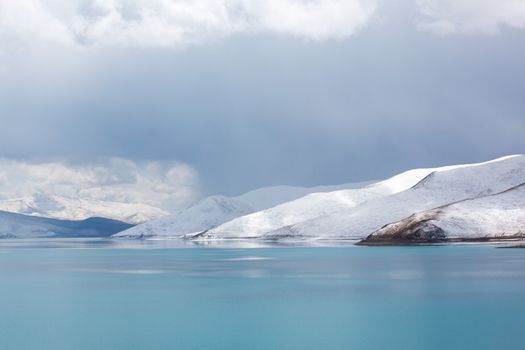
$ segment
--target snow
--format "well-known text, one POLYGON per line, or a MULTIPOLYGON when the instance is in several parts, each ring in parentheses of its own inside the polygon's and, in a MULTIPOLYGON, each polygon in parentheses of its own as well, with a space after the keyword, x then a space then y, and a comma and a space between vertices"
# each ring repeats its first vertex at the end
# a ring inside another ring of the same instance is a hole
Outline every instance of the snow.
POLYGON ((479 240, 488 239, 525 238, 525 183, 515 187, 497 194, 480 197, 473 199, 469 199, 415 214, 398 222, 389 225, 377 231, 369 237, 369 241, 404 240, 410 241, 425 240, 432 240, 428 234, 439 233, 438 239, 434 236, 434 240, 479 240), (413 237, 414 232, 418 234, 418 238, 413 237))
MULTIPOLYGON (((517 232, 514 228, 521 223, 519 216, 523 206, 522 200, 517 198, 522 193, 510 189, 525 183, 525 155, 505 157, 482 163, 458 165, 435 168, 410 170, 386 180, 365 186, 361 184, 339 188, 329 187, 298 190, 286 187, 277 187, 258 190, 236 197, 212 196, 195 205, 172 216, 151 221, 115 235, 121 237, 191 238, 197 240, 251 239, 274 240, 360 240, 389 224, 405 219, 416 213, 420 213, 450 205, 458 212, 462 213, 461 217, 448 218, 447 211, 440 212, 439 223, 451 238, 466 235, 462 229, 471 227, 471 234, 495 235, 502 231, 517 232), (508 226, 504 225, 506 218, 510 218, 508 226), (495 228, 490 226, 490 222, 497 223, 495 228), (513 193, 521 193, 511 196, 506 193, 513 193), (501 201, 497 198, 508 198, 501 201)), ((423 219, 433 219, 433 212, 423 219)))
POLYGON ((169 213, 161 209, 144 204, 114 202, 86 199, 76 199, 50 195, 38 194, 29 197, 16 199, 0 200, 0 210, 17 213, 35 216, 71 220, 83 220, 92 217, 105 217, 129 223, 136 224, 169 215, 169 213))
POLYGON ((246 214, 252 211, 252 208, 246 203, 233 198, 221 196, 211 196, 191 207, 176 214, 148 222, 119 233, 114 237, 136 237, 149 236, 178 237, 185 234, 190 234, 202 231, 218 225, 235 217, 246 214))
POLYGON ((248 192, 234 198, 237 200, 247 203, 255 211, 263 210, 294 199, 300 198, 311 193, 336 191, 346 189, 360 188, 372 183, 372 181, 365 182, 350 183, 339 185, 307 187, 279 186, 265 187, 248 192))
POLYGON ((241 216, 301 197, 311 192, 336 190, 343 188, 352 188, 369 184, 367 183, 348 184, 333 186, 321 186, 309 188, 286 186, 279 186, 262 188, 234 197, 216 195, 208 197, 194 205, 173 215, 151 221, 115 235, 115 237, 149 237, 160 236, 164 238, 172 238, 199 233, 241 216))
POLYGON ((272 239, 288 238, 311 239, 362 239, 385 225, 402 219, 414 213, 434 208, 439 206, 466 199, 489 195, 503 191, 525 182, 525 156, 511 156, 484 163, 463 166, 449 167, 432 172, 416 185, 404 191, 366 202, 353 208, 281 228, 264 234, 261 238, 272 239))
POLYGON ((284 203, 275 207, 237 218, 224 224, 201 235, 200 238, 213 238, 217 239, 228 238, 256 238, 271 233, 272 237, 285 236, 297 236, 296 232, 288 232, 288 226, 304 222, 311 224, 310 220, 320 217, 328 217, 332 214, 340 213, 365 203, 409 189, 432 173, 462 168, 469 165, 460 165, 437 168, 418 169, 410 170, 383 181, 361 188, 335 191, 323 193, 314 193, 290 202, 284 203), (284 228, 277 232, 272 232, 284 228))

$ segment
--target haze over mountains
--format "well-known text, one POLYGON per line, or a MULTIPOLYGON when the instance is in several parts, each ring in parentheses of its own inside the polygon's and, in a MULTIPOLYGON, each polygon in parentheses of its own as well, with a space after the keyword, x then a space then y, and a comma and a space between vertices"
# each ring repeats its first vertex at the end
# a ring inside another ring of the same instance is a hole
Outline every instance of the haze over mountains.
POLYGON ((30 198, 0 201, 0 229, 0 237, 7 238, 112 236, 116 238, 143 238, 211 240, 253 239, 279 241, 294 240, 306 241, 327 240, 364 240, 371 243, 452 241, 463 240, 484 240, 494 238, 520 238, 525 235, 525 204, 524 200, 525 168, 525 155, 505 157, 483 163, 410 170, 383 181, 308 188, 282 186, 263 188, 235 197, 216 195, 208 197, 190 207, 172 215, 154 207, 139 204, 119 203, 36 195, 30 198), (75 221, 57 220, 53 218, 80 219, 75 221), (89 218, 106 215, 109 219, 89 218), (133 227, 132 223, 146 222, 133 227))
POLYGON ((194 205, 173 215, 151 221, 116 235, 116 237, 147 237, 151 236, 172 237, 179 237, 192 234, 197 234, 231 220, 253 212, 260 211, 273 206, 302 197, 312 192, 333 191, 345 188, 353 188, 362 186, 367 183, 358 183, 333 186, 321 186, 309 188, 286 186, 267 187, 248 192, 236 197, 229 197, 218 195, 208 197, 194 205))
POLYGON ((62 196, 41 194, 36 193, 32 196, 21 198, 4 200, 0 200, 0 210, 34 216, 68 220, 83 220, 92 217, 105 217, 133 224, 141 223, 170 214, 166 211, 146 204, 114 202, 91 199, 71 198, 67 198, 62 196))
MULTIPOLYGON (((273 206, 279 203, 297 198, 313 191, 329 191, 366 185, 364 183, 330 186, 323 186, 308 188, 285 186, 277 186, 255 190, 236 197, 210 196, 197 204, 170 217, 166 211, 145 204, 113 202, 88 199, 76 199, 40 194, 18 199, 0 200, 0 238, 34 238, 57 237, 106 237, 122 231, 126 232, 125 236, 137 236, 134 230, 124 231, 138 223, 162 217, 167 217, 151 221, 156 229, 162 230, 163 226, 168 227, 163 236, 168 237, 171 232, 200 232, 239 216, 273 206)), ((140 226, 140 235, 145 230, 149 230, 151 226, 149 222, 140 226)), ((144 235, 157 236, 157 232, 144 235)))

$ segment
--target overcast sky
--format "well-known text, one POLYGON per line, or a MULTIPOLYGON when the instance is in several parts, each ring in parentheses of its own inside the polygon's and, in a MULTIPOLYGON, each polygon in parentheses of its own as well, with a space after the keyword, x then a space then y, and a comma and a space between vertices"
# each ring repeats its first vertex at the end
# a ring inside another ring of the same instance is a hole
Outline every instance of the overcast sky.
MULTIPOLYGON (((151 194, 152 205, 173 195, 172 205, 184 205, 200 195, 212 193, 237 194, 258 187, 280 184, 303 185, 333 184, 383 178, 409 168, 486 160, 508 154, 525 152, 525 0, 147 0, 32 0, 22 1, 0 0, 0 173, 0 197, 12 197, 11 188, 23 189, 28 181, 34 181, 35 166, 45 172, 58 168, 100 176, 94 169, 105 169, 101 178, 74 177, 78 181, 107 186, 107 171, 134 176, 117 176, 110 186, 138 186, 151 194)), ((67 182, 72 174, 53 170, 57 177, 53 183, 67 182)))

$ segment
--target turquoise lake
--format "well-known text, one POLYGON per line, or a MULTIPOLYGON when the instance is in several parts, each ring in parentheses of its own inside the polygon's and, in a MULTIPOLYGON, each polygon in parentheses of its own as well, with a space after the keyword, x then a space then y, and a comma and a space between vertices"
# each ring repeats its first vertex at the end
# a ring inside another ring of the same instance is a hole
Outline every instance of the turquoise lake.
POLYGON ((160 242, 140 243, 113 243, 106 241, 4 241, 0 243, 0 349, 112 349, 454 349, 524 349, 525 319, 525 249, 503 249, 481 245, 399 247, 298 247, 265 246, 250 248, 239 245, 211 247, 160 242))

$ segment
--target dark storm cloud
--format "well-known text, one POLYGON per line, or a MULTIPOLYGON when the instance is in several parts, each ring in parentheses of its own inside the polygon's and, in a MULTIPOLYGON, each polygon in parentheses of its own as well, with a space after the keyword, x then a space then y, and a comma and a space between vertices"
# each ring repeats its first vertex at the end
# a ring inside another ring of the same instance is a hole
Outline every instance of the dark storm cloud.
POLYGON ((412 23, 376 20, 360 33, 345 41, 310 42, 266 34, 237 37, 184 49, 158 48, 115 48, 73 49, 50 47, 35 49, 28 55, 19 54, 10 58, 9 68, 1 73, 0 97, 0 148, 3 156, 22 158, 64 157, 77 161, 103 156, 115 156, 138 160, 175 160, 189 164, 197 169, 207 192, 237 193, 264 185, 281 184, 309 185, 338 183, 384 177, 408 168, 485 160, 506 154, 523 152, 525 148, 525 98, 525 72, 521 58, 525 56, 525 31, 505 27, 496 35, 459 35, 439 36, 427 31, 417 31, 412 23))

